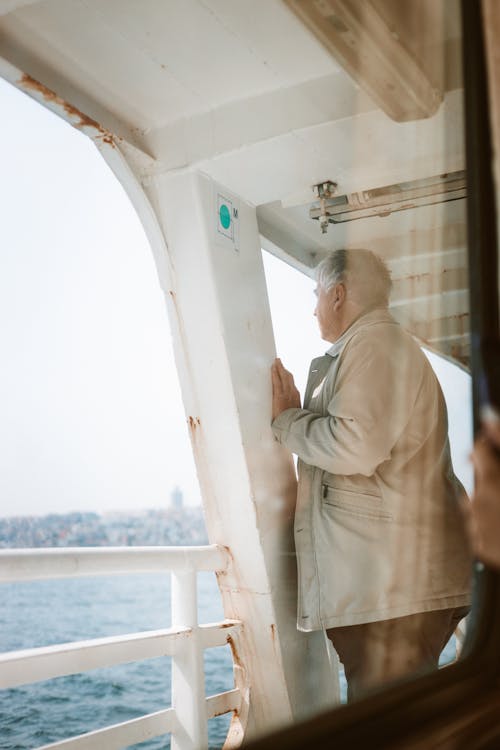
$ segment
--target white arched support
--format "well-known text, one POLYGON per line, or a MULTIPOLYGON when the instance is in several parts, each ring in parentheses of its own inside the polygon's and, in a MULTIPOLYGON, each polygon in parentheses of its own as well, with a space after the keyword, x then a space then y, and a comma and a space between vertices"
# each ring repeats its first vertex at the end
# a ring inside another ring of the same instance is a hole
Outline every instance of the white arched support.
POLYGON ((245 623, 244 636, 238 649, 232 644, 239 687, 244 695, 243 680, 250 688, 249 732, 266 730, 330 706, 337 695, 322 633, 306 634, 296 632, 296 566, 292 537, 295 490, 295 477, 291 459, 274 440, 270 428, 271 387, 269 370, 275 351, 255 209, 203 174, 186 172, 152 177, 145 186, 166 236, 171 277, 168 301, 183 394, 201 488, 210 540, 229 547, 233 558, 233 568, 219 577, 226 616, 237 617, 245 623))

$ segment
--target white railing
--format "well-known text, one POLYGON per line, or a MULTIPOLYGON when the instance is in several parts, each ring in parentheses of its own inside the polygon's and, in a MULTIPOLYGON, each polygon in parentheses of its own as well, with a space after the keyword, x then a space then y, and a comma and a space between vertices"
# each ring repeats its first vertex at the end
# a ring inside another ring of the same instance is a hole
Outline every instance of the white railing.
POLYGON ((75 548, 0 550, 0 582, 152 572, 172 572, 171 598, 172 628, 61 644, 0 654, 0 688, 6 688, 128 662, 168 655, 172 657, 172 706, 161 711, 43 746, 43 750, 116 750, 168 733, 172 734, 172 750, 200 750, 208 747, 207 720, 215 716, 239 710, 241 699, 239 690, 235 689, 205 698, 203 649, 227 644, 242 628, 240 621, 228 620, 199 626, 197 612, 197 571, 222 571, 228 566, 229 554, 223 547, 212 545, 200 547, 153 547, 75 548))

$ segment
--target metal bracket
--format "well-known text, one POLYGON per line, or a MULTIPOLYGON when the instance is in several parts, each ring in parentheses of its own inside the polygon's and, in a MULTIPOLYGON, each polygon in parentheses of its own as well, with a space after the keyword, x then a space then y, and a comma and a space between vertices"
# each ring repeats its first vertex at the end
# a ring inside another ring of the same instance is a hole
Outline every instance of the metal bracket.
POLYGON ((329 223, 329 215, 327 211, 326 201, 334 196, 337 190, 337 183, 330 180, 313 185, 313 191, 315 195, 319 200, 320 206, 319 221, 322 233, 324 234, 327 232, 329 223))

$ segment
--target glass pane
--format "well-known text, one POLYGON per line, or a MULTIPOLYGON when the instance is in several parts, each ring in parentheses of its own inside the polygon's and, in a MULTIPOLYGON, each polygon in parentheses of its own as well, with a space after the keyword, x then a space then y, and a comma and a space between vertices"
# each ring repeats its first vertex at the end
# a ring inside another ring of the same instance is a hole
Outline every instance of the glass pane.
MULTIPOLYGON (((313 308, 313 293, 315 282, 264 252, 264 262, 272 316, 278 354, 294 374, 297 386, 303 394, 307 383, 309 365, 305 366, 304 356, 313 357, 328 346, 321 339, 315 317, 305 317, 303 312, 313 308), (289 290, 294 303, 291 308, 288 296, 283 294, 283 289, 289 290)), ((428 360, 443 392, 449 422, 449 441, 454 471, 468 493, 473 491, 473 472, 469 457, 472 447, 472 413, 470 376, 466 368, 422 346, 422 351, 428 360)), ((466 621, 464 618, 437 655, 441 666, 453 663, 459 654, 465 637, 466 621)), ((347 702, 347 683, 343 665, 339 663, 340 697, 342 702, 347 702)))
POLYGON ((469 358, 468 270, 466 256, 466 181, 464 156, 459 7, 456 2, 398 2, 348 3, 293 1, 289 4, 339 64, 336 87, 332 86, 332 106, 343 82, 349 114, 300 134, 321 158, 309 160, 310 174, 317 176, 314 197, 297 191, 258 208, 264 230, 264 246, 310 277, 308 294, 298 295, 295 282, 283 271, 279 289, 273 283, 277 268, 266 262, 278 351, 284 365, 296 376, 300 394, 285 392, 290 377, 278 368, 273 428, 276 438, 296 456, 299 482, 295 521, 295 539, 299 571, 297 625, 303 631, 324 630, 340 659, 342 691, 352 701, 394 681, 433 670, 455 659, 454 631, 469 611, 471 598, 471 559, 463 512, 473 483, 468 458, 471 440, 469 358), (322 344, 317 342, 306 385, 302 373, 312 338, 303 341, 297 319, 314 313, 322 344), (285 314, 296 333, 295 343, 287 340, 285 314))
MULTIPOLYGON (((218 575, 225 615, 233 620, 237 639, 200 629, 190 643, 206 642, 206 688, 214 714, 227 710, 233 717, 229 740, 235 745, 249 726, 257 735, 316 712, 322 700, 335 705, 453 662, 461 641, 454 633, 471 606, 471 561, 462 513, 472 481, 466 457, 470 442, 468 269, 466 259, 466 198, 459 0, 212 0, 177 3, 12 3, 0 21, 8 62, 2 69, 9 80, 74 123, 74 130, 45 110, 58 129, 49 142, 28 140, 42 131, 29 101, 4 139, 4 199, 11 241, 5 243, 6 272, 1 278, 6 360, 4 435, 0 464, 7 514, 21 513, 21 500, 36 498, 36 512, 76 511, 65 526, 19 523, 15 544, 200 544, 207 541, 177 380, 173 374, 163 299, 144 231, 120 188, 108 199, 100 180, 116 182, 95 149, 77 130, 90 131, 114 165, 123 158, 130 189, 144 188, 167 243, 157 251, 166 265, 180 358, 186 362, 184 390, 209 418, 199 420, 195 446, 212 542, 228 547, 229 572, 218 575), (295 380, 281 368, 275 372, 272 430, 283 451, 271 441, 267 372, 272 346, 257 236, 265 250, 278 257, 265 260, 278 353, 295 380), (172 505, 128 521, 118 516, 98 520, 110 498, 114 508, 172 505), (286 504, 293 478, 292 454, 299 478, 294 530, 299 581, 288 533, 293 513, 286 504), (86 145, 76 163, 65 149, 67 133, 86 145), (89 236, 90 215, 96 212, 101 226, 96 239, 89 236), (16 66, 30 59, 40 82, 16 66), (145 255, 150 263, 139 272, 134 260, 145 255), (85 314, 74 314, 83 288, 85 314), (138 321, 147 308, 156 322, 138 321), (69 358, 73 365, 66 377, 60 367, 69 358), (178 483, 192 508, 183 509, 178 483), (35 181, 37 159, 46 160, 35 181), (213 696, 236 686, 228 698, 213 696)), ((93 580, 101 599, 114 590, 118 609, 105 608, 105 619, 78 617, 79 605, 96 603, 92 588, 49 587, 39 609, 65 625, 52 601, 77 599, 66 634, 50 625, 44 635, 60 639, 121 634, 131 627, 165 628, 166 581, 135 584, 142 596, 93 580)), ((30 647, 41 629, 22 615, 24 605, 36 612, 32 583, 12 585, 6 592, 17 608, 2 619, 10 631, 5 648, 30 647)), ((151 710, 168 700, 170 666, 158 662, 150 693, 131 700, 129 719, 152 697, 151 710)), ((212 573, 199 577, 200 618, 205 623, 223 617, 212 573)), ((210 742, 222 744, 229 719, 211 718, 210 742)), ((18 694, 9 738, 12 742, 30 686, 18 694)), ((0 547, 13 528, 0 520, 0 547)), ((37 716, 23 731, 36 733, 37 716)))

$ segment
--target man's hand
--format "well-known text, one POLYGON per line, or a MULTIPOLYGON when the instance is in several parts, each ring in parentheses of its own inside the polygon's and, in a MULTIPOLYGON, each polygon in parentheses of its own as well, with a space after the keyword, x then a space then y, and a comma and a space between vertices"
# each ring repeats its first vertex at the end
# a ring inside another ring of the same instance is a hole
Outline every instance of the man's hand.
POLYGON ((301 408, 301 403, 300 394, 294 383, 293 375, 285 369, 280 359, 276 358, 271 368, 273 393, 272 406, 272 418, 273 420, 281 413, 287 409, 292 408, 301 408))

